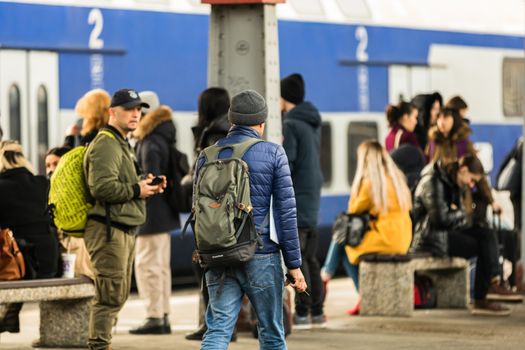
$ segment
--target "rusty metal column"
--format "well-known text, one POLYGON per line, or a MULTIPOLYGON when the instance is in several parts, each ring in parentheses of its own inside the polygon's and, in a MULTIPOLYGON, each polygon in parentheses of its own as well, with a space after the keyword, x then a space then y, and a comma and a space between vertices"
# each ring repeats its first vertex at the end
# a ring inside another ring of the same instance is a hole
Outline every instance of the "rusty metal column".
POLYGON ((217 86, 224 87, 232 96, 245 89, 252 89, 264 96, 268 104, 269 114, 266 126, 266 140, 282 144, 281 117, 279 106, 280 90, 278 36, 276 10, 275 5, 286 0, 202 0, 202 3, 211 4, 208 61, 208 86, 217 86))

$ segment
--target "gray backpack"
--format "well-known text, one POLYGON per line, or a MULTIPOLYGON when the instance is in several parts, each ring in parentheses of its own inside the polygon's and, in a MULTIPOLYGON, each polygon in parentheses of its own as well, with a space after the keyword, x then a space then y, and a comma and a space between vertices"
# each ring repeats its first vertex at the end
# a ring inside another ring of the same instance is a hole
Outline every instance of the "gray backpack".
POLYGON ((241 158, 251 146, 263 140, 251 138, 240 143, 222 146, 213 145, 203 150, 205 161, 200 170, 194 189, 192 205, 192 214, 188 220, 192 225, 195 239, 195 243, 200 265, 205 268, 223 266, 229 266, 247 262, 253 257, 260 239, 254 224, 251 205, 249 172, 248 165, 241 158), (232 157, 218 160, 218 154, 224 149, 233 149, 232 157))

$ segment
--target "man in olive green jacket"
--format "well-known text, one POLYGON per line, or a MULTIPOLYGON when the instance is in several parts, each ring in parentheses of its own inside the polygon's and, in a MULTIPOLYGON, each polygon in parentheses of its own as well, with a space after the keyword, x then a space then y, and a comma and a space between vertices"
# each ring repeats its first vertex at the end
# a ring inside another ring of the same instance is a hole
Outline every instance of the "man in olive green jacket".
POLYGON ((94 269, 96 294, 93 301, 90 314, 88 345, 90 349, 109 349, 111 341, 111 330, 117 315, 129 295, 132 268, 134 256, 135 232, 137 227, 145 222, 145 198, 162 192, 166 185, 165 177, 159 185, 150 185, 153 175, 149 174, 141 181, 134 153, 126 137, 128 133, 136 129, 141 113, 141 107, 149 107, 146 103, 142 102, 137 92, 131 89, 121 89, 113 95, 109 110, 110 116, 108 125, 102 129, 89 146, 84 161, 84 170, 89 190, 96 203, 89 211, 84 238, 94 269))

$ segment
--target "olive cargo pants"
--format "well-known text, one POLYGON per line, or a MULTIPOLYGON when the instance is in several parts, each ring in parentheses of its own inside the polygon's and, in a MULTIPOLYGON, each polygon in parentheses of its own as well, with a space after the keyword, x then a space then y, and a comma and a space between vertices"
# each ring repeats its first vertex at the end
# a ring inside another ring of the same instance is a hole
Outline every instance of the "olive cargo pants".
POLYGON ((96 293, 90 311, 88 345, 89 349, 106 349, 111 342, 111 331, 118 313, 121 309, 129 295, 135 247, 135 236, 113 227, 111 241, 107 243, 107 234, 106 225, 90 219, 87 223, 84 238, 93 266, 95 277, 95 285, 96 293))

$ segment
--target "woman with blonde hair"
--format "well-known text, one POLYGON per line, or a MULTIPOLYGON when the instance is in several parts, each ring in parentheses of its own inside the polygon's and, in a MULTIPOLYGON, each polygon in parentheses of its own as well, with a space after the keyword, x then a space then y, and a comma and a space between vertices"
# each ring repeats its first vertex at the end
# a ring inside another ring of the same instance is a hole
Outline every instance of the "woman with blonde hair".
POLYGON ((101 89, 93 89, 84 94, 77 102, 75 108, 75 112, 79 117, 83 118, 82 129, 76 124, 69 127, 66 133, 67 135, 64 144, 72 148, 75 146, 75 139, 76 135, 80 134, 80 144, 83 145, 87 144, 92 141, 100 129, 108 123, 109 117, 109 109, 111 98, 107 91, 101 89))
POLYGON ((357 150, 358 158, 356 174, 353 181, 348 209, 348 213, 370 213, 375 219, 371 220, 369 229, 365 234, 360 244, 355 247, 347 246, 346 251, 349 260, 354 268, 354 272, 351 276, 357 288, 359 284, 358 279, 358 268, 359 260, 362 255, 371 253, 404 254, 408 251, 412 236, 412 225, 409 213, 412 205, 410 192, 403 174, 396 166, 386 150, 375 139, 361 143, 357 150))
MULTIPOLYGON (((58 264, 58 243, 56 237, 50 228, 51 219, 47 208, 49 184, 45 176, 35 176, 30 163, 23 155, 21 145, 13 140, 0 141, 0 228, 10 228, 24 256, 26 264, 26 274, 25 279, 38 278, 49 278, 56 277, 58 264)), ((0 320, 0 332, 7 331, 14 333, 19 332, 19 323, 18 314, 23 304, 10 304, 4 318, 0 320)))

